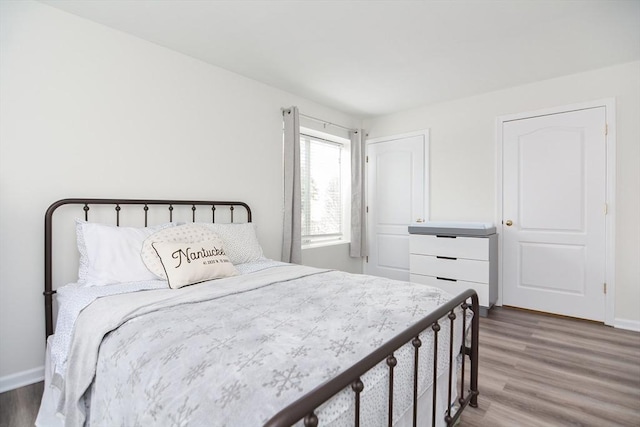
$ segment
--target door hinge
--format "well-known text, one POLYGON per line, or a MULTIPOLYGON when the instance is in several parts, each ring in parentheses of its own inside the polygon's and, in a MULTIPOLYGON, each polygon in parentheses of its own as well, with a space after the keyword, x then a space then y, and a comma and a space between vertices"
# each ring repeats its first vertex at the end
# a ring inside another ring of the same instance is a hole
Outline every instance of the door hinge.
POLYGON ((608 123, 606 123, 605 126, 605 136, 609 135, 608 134, 608 123))
POLYGON ((367 164, 369 162, 369 158, 367 155, 365 159, 366 161, 367 164))
POLYGON ((370 207, 366 206, 366 213, 369 213, 369 208, 370 207))
POLYGON ((365 257, 365 262, 368 263, 368 256, 365 257))
POLYGON ((608 213, 608 204, 606 203, 604 203, 604 214, 607 215, 608 213))
POLYGON ((604 294, 607 294, 607 285, 608 284, 604 283, 603 290, 604 294))

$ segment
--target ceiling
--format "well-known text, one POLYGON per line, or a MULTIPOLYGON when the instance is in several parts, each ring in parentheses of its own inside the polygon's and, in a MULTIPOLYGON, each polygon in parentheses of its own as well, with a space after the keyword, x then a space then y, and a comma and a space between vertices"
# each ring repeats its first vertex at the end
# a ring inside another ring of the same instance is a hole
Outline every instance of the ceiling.
POLYGON ((303 0, 294 1, 122 0, 41 0, 46 4, 127 33, 358 117, 379 116, 421 106, 640 59, 640 0, 534 0, 321 1, 303 0))

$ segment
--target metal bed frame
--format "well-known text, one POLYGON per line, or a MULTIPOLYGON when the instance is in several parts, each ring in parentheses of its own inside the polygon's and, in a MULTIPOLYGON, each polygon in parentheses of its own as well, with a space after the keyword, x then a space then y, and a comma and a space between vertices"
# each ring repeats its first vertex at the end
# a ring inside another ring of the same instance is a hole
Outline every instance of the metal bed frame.
POLYGON ((448 380, 448 389, 447 402, 452 402, 452 385, 458 379, 453 376, 454 357, 458 350, 463 354, 461 371, 460 394, 457 400, 459 406, 453 414, 449 404, 444 420, 447 426, 452 426, 458 420, 466 406, 477 407, 478 387, 478 350, 479 314, 478 296, 474 290, 470 289, 460 294, 378 348, 356 364, 310 392, 278 413, 266 423, 264 427, 280 427, 291 426, 303 418, 305 427, 318 427, 318 419, 314 412, 319 406, 344 389, 351 387, 355 395, 354 426, 360 426, 360 393, 365 389, 361 378, 364 374, 378 364, 384 361, 389 368, 388 426, 392 426, 394 378, 394 368, 398 365, 393 353, 404 345, 410 342, 414 349, 413 390, 413 427, 417 426, 418 382, 418 366, 419 349, 422 344, 419 334, 430 329, 434 332, 434 354, 432 408, 431 425, 436 426, 436 383, 438 375, 437 366, 438 334, 441 328, 440 321, 446 318, 451 322, 449 343, 448 380), (462 332, 466 331, 466 310, 471 309, 474 313, 471 324, 471 345, 467 347, 464 342, 461 349, 453 349, 454 321, 456 317, 455 310, 459 305, 462 309, 462 332), (465 356, 469 356, 471 365, 470 380, 470 387, 465 398, 465 356), (469 298, 472 301, 470 305, 466 302, 469 298))
MULTIPOLYGON (((366 386, 360 378, 377 364, 385 362, 389 370, 388 427, 393 425, 394 370, 398 362, 393 353, 409 342, 414 350, 413 383, 413 427, 417 426, 419 352, 422 344, 420 333, 434 333, 434 354, 431 425, 436 426, 436 382, 439 374, 437 369, 438 337, 442 322, 449 321, 448 378, 447 410, 444 421, 448 427, 454 425, 461 415, 466 406, 477 407, 478 383, 479 300, 475 291, 469 289, 439 307, 434 311, 372 352, 357 363, 300 398, 275 415, 266 423, 264 427, 282 427, 291 426, 302 420, 305 427, 318 427, 317 408, 344 389, 351 388, 355 394, 354 426, 360 427, 360 395, 366 386), (459 394, 455 400, 457 409, 452 412, 452 390, 459 378, 454 378, 454 360, 458 354, 462 354, 459 394), (455 312, 457 308, 462 308, 462 344, 460 348, 453 348, 455 312), (465 396, 465 361, 468 356, 470 365, 469 387, 465 396), (466 346, 467 326, 467 309, 473 312, 470 328, 470 344, 466 346)), ((115 214, 115 225, 119 226, 121 205, 141 205, 147 227, 149 206, 165 205, 168 209, 169 221, 173 220, 174 206, 191 206, 193 223, 195 222, 197 208, 205 206, 211 209, 211 221, 216 222, 216 207, 225 206, 230 212, 230 223, 234 221, 234 210, 238 207, 245 208, 247 223, 252 221, 251 209, 246 203, 231 201, 210 201, 131 199, 93 199, 69 198, 54 202, 47 210, 45 216, 45 274, 44 287, 46 336, 53 334, 53 322, 52 299, 56 291, 53 287, 52 270, 52 252, 53 214, 60 206, 74 204, 83 206, 84 218, 88 220, 91 205, 113 205, 115 214)))

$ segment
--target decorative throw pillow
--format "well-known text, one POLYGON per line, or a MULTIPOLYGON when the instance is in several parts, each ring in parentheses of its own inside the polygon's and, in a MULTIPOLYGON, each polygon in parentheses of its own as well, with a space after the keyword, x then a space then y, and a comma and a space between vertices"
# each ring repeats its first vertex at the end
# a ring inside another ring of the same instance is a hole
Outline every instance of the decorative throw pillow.
POLYGON ((150 271, 160 278, 167 279, 162 263, 157 253, 152 244, 156 242, 196 242, 217 239, 218 235, 212 230, 200 224, 191 223, 168 228, 158 231, 146 238, 142 246, 141 256, 144 263, 150 271))
POLYGON ((160 230, 176 225, 172 223, 168 223, 157 226, 140 228, 132 227, 121 227, 104 224, 87 222, 77 219, 76 223, 77 243, 80 254, 80 260, 78 276, 78 282, 86 286, 97 286, 118 283, 152 280, 158 279, 147 269, 140 255, 143 242, 147 237, 160 230))
POLYGON ((173 289, 210 280, 233 276, 238 273, 225 253, 220 238, 206 241, 189 243, 183 242, 153 242, 152 246, 157 253, 164 268, 169 285, 173 289))
POLYGON ((229 258, 234 265, 256 261, 264 258, 263 251, 257 239, 255 224, 251 223, 223 224, 211 223, 200 223, 216 233, 223 242, 227 254, 229 258))

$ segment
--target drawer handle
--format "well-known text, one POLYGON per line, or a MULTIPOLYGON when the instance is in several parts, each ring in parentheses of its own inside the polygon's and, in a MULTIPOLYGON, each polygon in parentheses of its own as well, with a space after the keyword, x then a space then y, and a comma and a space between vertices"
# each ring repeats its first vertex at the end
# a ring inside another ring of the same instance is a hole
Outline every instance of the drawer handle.
POLYGON ((441 235, 436 235, 437 238, 449 238, 454 239, 458 236, 441 235))
POLYGON ((436 257, 439 259, 456 260, 458 259, 454 257, 438 256, 436 257))
POLYGON ((442 280, 446 281, 457 282, 457 280, 455 279, 446 278, 442 277, 436 277, 437 280, 442 280))

